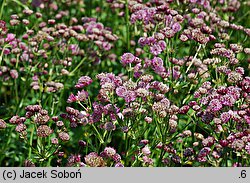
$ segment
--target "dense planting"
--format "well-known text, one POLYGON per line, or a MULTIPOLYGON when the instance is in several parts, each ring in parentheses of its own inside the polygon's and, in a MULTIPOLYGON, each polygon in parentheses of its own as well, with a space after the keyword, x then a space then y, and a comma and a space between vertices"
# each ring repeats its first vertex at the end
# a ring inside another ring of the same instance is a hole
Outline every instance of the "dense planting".
POLYGON ((250 166, 250 43, 249 39, 250 33, 250 1, 222 0, 72 0, 2 0, 0 4, 0 166, 79 166, 83 167, 180 166, 250 166))

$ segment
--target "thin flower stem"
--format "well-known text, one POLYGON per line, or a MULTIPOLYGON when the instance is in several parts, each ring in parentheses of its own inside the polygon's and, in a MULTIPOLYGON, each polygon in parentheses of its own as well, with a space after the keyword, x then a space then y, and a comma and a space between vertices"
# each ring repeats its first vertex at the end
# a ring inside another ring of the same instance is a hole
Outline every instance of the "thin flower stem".
POLYGON ((99 138, 101 144, 105 143, 104 142, 104 139, 103 141, 102 137, 97 129, 93 123, 92 126, 97 134, 99 138))
POLYGON ((28 139, 24 139, 24 141, 29 147, 30 148, 35 152, 35 154, 41 158, 42 158, 42 156, 38 150, 31 146, 30 145, 28 141, 26 140, 28 139))
POLYGON ((140 153, 136 158, 136 159, 131 166, 132 167, 134 167, 136 163, 137 163, 139 158, 144 154, 142 153, 140 153))
POLYGON ((78 70, 78 69, 83 63, 86 59, 86 58, 85 56, 75 68, 74 70, 70 72, 69 76, 73 76, 75 71, 78 70))
POLYGON ((24 5, 23 3, 18 0, 12 0, 12 1, 21 6, 25 9, 29 9, 28 6, 24 5))
POLYGON ((191 62, 186 71, 187 74, 189 70, 193 64, 196 58, 197 57, 200 50, 202 46, 202 44, 199 44, 199 46, 195 55, 191 62))
POLYGON ((87 111, 87 109, 80 101, 76 102, 86 111, 87 111))
POLYGON ((126 0, 125 3, 125 17, 126 25, 126 29, 127 41, 126 39, 127 43, 127 49, 129 52, 130 48, 130 34, 129 19, 129 13, 128 4, 128 0, 126 0))
MULTIPOLYGON (((2 19, 3 10, 6 3, 6 0, 3 0, 1 7, 0 14, 0 19, 2 19)), ((0 65, 1 65, 1 64, 0 63, 0 65)))
POLYGON ((4 46, 1 53, 0 58, 0 67, 3 59, 3 56, 5 48, 7 48, 11 46, 8 44, 4 46))
POLYGON ((33 126, 31 130, 30 138, 29 143, 29 150, 28 157, 30 160, 31 156, 32 148, 33 137, 35 128, 33 124, 33 126))
POLYGON ((18 88, 16 79, 14 79, 14 86, 15 94, 16 106, 18 103, 18 88))

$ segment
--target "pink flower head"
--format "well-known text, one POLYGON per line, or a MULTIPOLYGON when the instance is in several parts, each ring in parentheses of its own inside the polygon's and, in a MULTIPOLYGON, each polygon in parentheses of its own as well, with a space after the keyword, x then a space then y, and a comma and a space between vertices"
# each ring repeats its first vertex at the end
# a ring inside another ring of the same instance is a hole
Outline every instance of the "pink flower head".
POLYGON ((243 91, 250 93, 250 77, 245 77, 241 83, 241 87, 243 91))
POLYGON ((108 42, 103 42, 102 44, 102 48, 107 51, 109 51, 111 49, 112 45, 108 42))
POLYGON ((153 68, 156 68, 164 66, 163 65, 163 60, 159 57, 154 57, 152 60, 152 64, 153 68))
POLYGON ((6 35, 8 36, 5 38, 6 43, 7 42, 10 42, 14 40, 15 38, 15 34, 10 33, 6 35))
POLYGON ((211 151, 212 150, 208 147, 205 147, 201 149, 198 155, 200 157, 204 157, 208 155, 211 151))
POLYGON ((250 125, 250 116, 244 115, 244 118, 246 122, 250 125))
POLYGON ((228 94, 224 95, 220 98, 220 100, 223 105, 230 106, 234 106, 232 105, 236 102, 233 96, 228 94))
POLYGON ((164 18, 166 19, 166 23, 165 21, 167 27, 171 26, 172 22, 173 22, 173 18, 172 15, 168 15, 164 18))
POLYGON ((2 33, 2 35, 7 33, 6 22, 5 22, 2 20, 0 20, 0 36, 2 33))
POLYGON ((231 114, 228 112, 223 112, 222 114, 221 112, 220 118, 223 123, 227 123, 230 119, 231 118, 231 114))
POLYGON ((147 38, 145 37, 140 37, 138 41, 139 45, 143 47, 144 46, 147 44, 147 38))
POLYGON ((156 43, 157 40, 152 36, 150 37, 148 37, 147 40, 147 44, 148 44, 152 45, 156 43))
POLYGON ((157 56, 158 55, 163 51, 159 45, 157 44, 153 44, 155 45, 150 46, 150 51, 153 55, 157 56))
POLYGON ((133 91, 126 91, 123 96, 123 97, 127 103, 128 103, 135 100, 136 98, 136 93, 133 91))
POLYGON ((71 93, 67 100, 67 104, 68 103, 76 102, 77 101, 77 97, 73 94, 71 93))
POLYGON ((135 56, 133 54, 129 53, 124 53, 121 57, 121 63, 124 65, 126 65, 130 63, 133 63, 134 59, 135 61, 135 56))
POLYGON ((5 29, 6 27, 6 22, 5 22, 2 20, 0 20, 0 27, 1 29, 5 29))
POLYGON ((123 97, 125 93, 126 91, 127 93, 127 91, 126 87, 122 86, 121 86, 117 88, 116 89, 116 93, 119 97, 123 97))
POLYGON ((116 150, 114 148, 110 147, 105 147, 104 152, 107 156, 111 158, 116 154, 116 150))
POLYGON ((123 167, 125 166, 121 163, 119 162, 115 164, 115 167, 123 167))
POLYGON ((181 30, 181 25, 177 22, 172 25, 172 29, 175 33, 181 30))
POLYGON ((161 39, 158 43, 158 44, 164 52, 165 48, 166 50, 166 42, 162 40, 161 39))
POLYGON ((83 90, 82 91, 78 91, 77 96, 76 97, 78 101, 83 101, 87 100, 88 96, 88 92, 83 90))
POLYGON ((160 74, 164 74, 165 70, 166 72, 165 67, 161 66, 159 67, 154 68, 155 73, 160 74))
POLYGON ((211 111, 215 112, 221 110, 222 108, 222 106, 221 102, 217 99, 212 99, 209 104, 209 109, 211 109, 211 111))
POLYGON ((6 48, 5 48, 3 52, 5 56, 6 55, 9 55, 11 53, 10 49, 6 48))
POLYGON ((19 74, 18 74, 17 70, 13 69, 11 70, 10 71, 10 75, 13 79, 17 79, 19 74))
POLYGON ((146 146, 142 149, 142 153, 146 156, 150 155, 151 153, 151 152, 148 146, 146 146))
POLYGON ((83 76, 79 78, 78 83, 74 86, 77 88, 82 88, 86 86, 87 86, 93 82, 93 80, 88 76, 83 76))

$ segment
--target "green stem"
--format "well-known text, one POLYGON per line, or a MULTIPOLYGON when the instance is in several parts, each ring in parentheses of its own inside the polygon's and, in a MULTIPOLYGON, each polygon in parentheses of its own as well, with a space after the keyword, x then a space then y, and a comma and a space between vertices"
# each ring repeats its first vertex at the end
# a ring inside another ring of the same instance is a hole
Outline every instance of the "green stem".
POLYGON ((88 111, 86 107, 79 101, 77 103, 86 111, 88 111))
POLYGON ((16 102, 16 106, 18 107, 19 102, 18 91, 18 87, 16 79, 14 79, 15 92, 16 102))
POLYGON ((3 0, 1 7, 0 15, 0 19, 2 19, 2 15, 4 7, 6 3, 6 0, 3 0))
POLYGON ((95 125, 92 124, 92 126, 97 134, 99 138, 101 144, 105 143, 104 142, 104 139, 103 141, 102 137, 99 132, 95 126, 95 125))
POLYGON ((38 150, 31 146, 30 145, 28 141, 26 140, 28 139, 24 139, 24 141, 29 147, 30 148, 32 149, 35 154, 41 158, 42 158, 42 156, 38 150))
POLYGON ((34 131, 35 129, 33 124, 33 129, 32 127, 30 136, 29 145, 29 151, 28 158, 30 159, 31 158, 32 146, 33 139, 34 131))
POLYGON ((199 44, 199 46, 196 53, 195 54, 195 55, 191 62, 186 71, 187 74, 190 68, 193 64, 196 58, 197 57, 200 50, 202 46, 202 44, 199 44))
POLYGON ((81 66, 86 59, 86 57, 84 57, 77 66, 76 66, 74 70, 70 72, 69 76, 73 76, 75 71, 81 66))
MULTIPOLYGON (((0 66, 1 66, 1 63, 3 59, 4 50, 5 50, 5 48, 7 48, 11 46, 8 44, 3 47, 2 51, 0 56, 0 66)), ((1 14, 0 15, 1 16, 1 14)), ((1 13, 1 12, 0 12, 1 13)), ((1 19, 1 18, 0 18, 1 19)))
POLYGON ((29 9, 28 6, 25 5, 21 2, 17 0, 12 0, 12 1, 26 9, 29 9))
POLYGON ((126 25, 126 29, 127 41, 126 39, 127 43, 127 51, 131 50, 130 49, 130 36, 129 32, 130 34, 129 21, 129 13, 128 4, 128 0, 126 0, 125 3, 125 17, 126 25))

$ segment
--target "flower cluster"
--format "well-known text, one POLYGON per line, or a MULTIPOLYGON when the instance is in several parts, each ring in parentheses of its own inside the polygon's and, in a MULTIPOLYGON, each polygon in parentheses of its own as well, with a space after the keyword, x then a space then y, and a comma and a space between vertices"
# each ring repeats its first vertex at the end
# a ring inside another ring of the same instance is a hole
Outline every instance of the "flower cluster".
POLYGON ((220 155, 222 147, 228 147, 232 149, 237 152, 245 151, 245 153, 249 153, 248 149, 249 133, 250 118, 249 107, 249 92, 248 87, 250 83, 249 77, 243 77, 244 72, 244 68, 236 68, 235 71, 229 71, 227 80, 231 83, 231 86, 219 86, 216 89, 212 87, 210 82, 203 83, 196 93, 196 96, 198 100, 197 102, 191 102, 190 106, 197 114, 201 119, 202 122, 210 126, 212 133, 223 134, 220 138, 208 137, 202 140, 202 143, 205 149, 202 149, 198 158, 200 162, 207 161, 206 156, 211 152, 213 157, 217 159, 224 155, 220 155), (214 144, 220 150, 216 151, 211 151, 210 147, 214 144), (236 128, 233 130, 231 129, 232 125, 236 128))
POLYGON ((87 37, 95 43, 99 48, 104 50, 107 51, 111 49, 112 45, 111 41, 112 42, 113 42, 117 41, 118 37, 112 33, 110 29, 103 27, 105 26, 101 23, 96 22, 96 20, 92 18, 87 18, 83 17, 82 19, 84 23, 83 27, 86 31, 86 33, 87 37))

